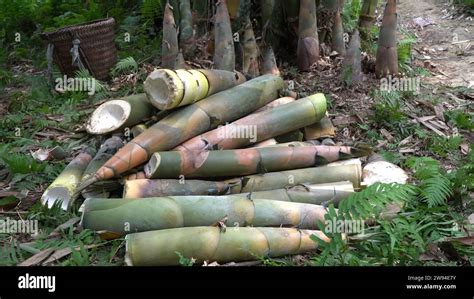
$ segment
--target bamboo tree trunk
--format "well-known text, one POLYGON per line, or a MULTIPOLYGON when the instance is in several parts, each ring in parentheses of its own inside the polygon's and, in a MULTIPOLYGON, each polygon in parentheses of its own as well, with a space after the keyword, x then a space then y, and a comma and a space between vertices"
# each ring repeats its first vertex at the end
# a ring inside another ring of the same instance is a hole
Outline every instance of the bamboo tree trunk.
POLYGON ((128 143, 122 148, 96 172, 94 179, 83 183, 79 188, 83 188, 100 180, 110 179, 147 161, 154 152, 171 149, 186 140, 210 130, 223 123, 237 119, 263 106, 276 98, 284 86, 283 80, 279 77, 271 75, 264 75, 227 90, 220 92, 169 115, 151 127, 128 143))
POLYGON ((362 79, 361 54, 359 31, 356 29, 352 36, 351 40, 349 44, 349 48, 343 62, 341 74, 341 80, 345 85, 350 86, 353 84, 361 83, 362 79))
POLYGON ((397 23, 396 0, 388 0, 385 9, 379 36, 375 71, 377 77, 384 77, 390 75, 398 75, 398 68, 397 39, 396 35, 397 31, 397 23))
POLYGON ((181 16, 180 23, 180 35, 179 33, 180 41, 180 45, 183 50, 186 57, 190 57, 195 48, 195 40, 193 27, 192 22, 192 16, 190 0, 180 0, 179 2, 180 18, 181 16))
POLYGON ((86 124, 87 133, 99 135, 124 130, 142 122, 157 112, 155 108, 149 102, 145 94, 137 94, 108 101, 99 106, 92 114, 86 124))
POLYGON ((221 70, 181 70, 157 69, 150 74, 145 81, 143 86, 150 102, 156 107, 161 110, 167 110, 182 106, 189 105, 221 91, 228 89, 245 82, 245 78, 241 73, 221 70))
POLYGON ((317 29, 316 8, 316 4, 314 0, 300 0, 299 18, 298 37, 297 56, 298 66, 301 71, 309 71, 312 65, 318 61, 319 57, 319 45, 317 29))
POLYGON ((95 149, 89 148, 74 158, 44 192, 41 198, 41 203, 49 208, 56 204, 57 204, 64 210, 69 210, 77 196, 77 188, 81 181, 84 172, 95 153, 95 149))
POLYGON ((278 75, 279 77, 280 74, 273 49, 271 46, 267 46, 263 54, 262 69, 262 73, 265 74, 269 74, 278 75))
POLYGON ((235 56, 233 40, 233 36, 231 27, 230 20, 227 8, 226 0, 218 0, 216 4, 215 25, 215 38, 214 61, 214 68, 219 69, 231 71, 235 71, 235 56))
POLYGON ((363 2, 360 13, 359 18, 359 29, 361 37, 363 40, 367 40, 370 35, 370 31, 372 30, 372 26, 374 25, 376 18, 375 14, 378 2, 378 0, 363 0, 363 2))
POLYGON ((175 150, 186 150, 199 151, 211 149, 232 149, 239 148, 283 134, 319 121, 326 114, 326 100, 323 94, 315 94, 308 97, 262 112, 252 114, 230 124, 218 128, 191 139, 176 147, 175 150))
POLYGON ((233 150, 207 151, 203 152, 189 151, 180 152, 176 151, 160 152, 153 154, 149 162, 145 166, 145 173, 148 178, 178 178, 182 176, 189 178, 204 178, 238 176, 260 173, 303 168, 327 164, 331 162, 370 155, 370 151, 362 148, 343 146, 323 146, 285 147, 253 148, 233 150))
POLYGON ((276 257, 285 255, 306 253, 317 249, 317 243, 310 238, 312 234, 329 243, 328 239, 321 231, 295 229, 291 228, 261 228, 241 227, 237 229, 227 229, 224 233, 217 227, 193 227, 191 228, 179 228, 131 234, 126 236, 126 264, 137 266, 156 266, 179 265, 179 257, 176 252, 187 258, 195 258, 198 263, 215 261, 220 263, 253 260, 259 257, 276 257))
POLYGON ((185 180, 184 178, 179 180, 160 180, 138 179, 125 181, 123 198, 138 198, 183 195, 223 195, 229 192, 232 184, 222 182, 218 182, 195 180, 185 180))
POLYGON ((162 60, 161 67, 166 68, 174 69, 176 60, 179 52, 178 40, 177 27, 176 29, 175 19, 172 12, 178 9, 178 6, 172 7, 168 1, 167 3, 164 12, 163 25, 162 53, 162 60))
POLYGON ((110 234, 121 235, 131 233, 182 227, 210 226, 224 219, 231 225, 268 227, 297 226, 302 229, 317 229, 317 221, 325 222, 324 217, 326 211, 323 206, 310 204, 262 199, 254 199, 250 200, 244 197, 228 196, 179 196, 157 197, 134 199, 124 199, 90 198, 85 201, 81 224, 83 228, 101 232, 105 231, 110 234))

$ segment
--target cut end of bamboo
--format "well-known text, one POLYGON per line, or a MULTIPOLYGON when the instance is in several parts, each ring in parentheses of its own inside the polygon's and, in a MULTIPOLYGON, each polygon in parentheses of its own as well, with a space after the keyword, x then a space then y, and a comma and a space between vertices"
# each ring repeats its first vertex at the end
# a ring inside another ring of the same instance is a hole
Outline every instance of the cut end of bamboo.
POLYGON ((151 103, 156 107, 161 110, 170 109, 178 105, 182 98, 184 89, 184 85, 176 73, 170 70, 164 69, 160 69, 152 72, 147 78, 144 82, 144 89, 151 103))
POLYGON ((120 128, 127 120, 131 112, 131 107, 130 103, 122 100, 111 100, 99 106, 92 114, 87 124, 86 125, 86 129, 88 133, 97 135, 109 133, 114 131, 120 128))
POLYGON ((41 201, 43 205, 48 205, 46 206, 50 209, 56 204, 60 203, 60 208, 64 210, 68 210, 72 203, 74 196, 73 194, 72 196, 70 190, 66 187, 58 186, 50 189, 45 192, 41 198, 41 201))
MULTIPOLYGON (((161 161, 161 157, 159 153, 156 153, 152 155, 149 161, 144 167, 144 171, 146 178, 149 178, 153 176, 153 174, 157 173, 157 170, 159 166, 161 161)), ((158 174, 157 178, 159 176, 158 174)))

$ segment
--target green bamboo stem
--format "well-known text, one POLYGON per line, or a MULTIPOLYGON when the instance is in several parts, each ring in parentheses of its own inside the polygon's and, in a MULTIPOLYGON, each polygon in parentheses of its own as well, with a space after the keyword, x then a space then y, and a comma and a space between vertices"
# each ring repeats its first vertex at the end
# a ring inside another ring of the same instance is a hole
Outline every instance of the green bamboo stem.
POLYGON ((326 100, 323 94, 315 94, 308 97, 265 111, 249 115, 230 124, 218 128, 191 139, 183 143, 174 150, 183 150, 200 151, 208 149, 232 149, 241 148, 256 142, 262 141, 303 127, 314 123, 320 120, 326 114, 326 100), (254 136, 250 136, 250 132, 242 132, 244 129, 253 129, 254 136))
POLYGON ((218 92, 231 88, 245 82, 245 77, 238 72, 233 72, 221 70, 182 70, 156 69, 148 76, 144 83, 144 89, 150 102, 156 107, 161 110, 169 110, 178 107, 192 104, 218 92))
POLYGON ((152 197, 167 196, 190 195, 222 195, 227 194, 232 185, 228 183, 196 180, 186 180, 182 179, 178 180, 165 180, 134 179, 125 181, 124 187, 123 198, 139 198, 152 197))
POLYGON ((319 45, 317 27, 316 4, 314 0, 300 0, 298 35, 297 58, 298 68, 302 71, 307 71, 311 69, 309 68, 319 60, 319 45))
POLYGON ((378 42, 378 47, 376 57, 376 61, 375 72, 377 77, 384 77, 390 75, 398 75, 398 65, 397 42, 397 23, 396 0, 388 0, 384 12, 382 23, 380 30, 378 42))
POLYGON ((219 69, 231 71, 235 71, 235 56, 232 30, 226 2, 225 0, 218 0, 216 4, 215 25, 214 29, 215 31, 214 64, 214 68, 219 69))
POLYGON ((176 251, 186 258, 194 258, 199 263, 205 261, 223 263, 233 261, 240 261, 253 260, 259 257, 275 257, 293 254, 300 254, 315 250, 318 244, 309 237, 313 234, 329 243, 328 239, 321 231, 295 229, 291 228, 261 228, 241 227, 237 229, 228 229, 223 233, 219 227, 193 227, 191 228, 179 228, 131 234, 126 236, 126 264, 137 266, 156 266, 179 265, 179 257, 176 251))
POLYGON ((190 0, 180 0, 179 2, 180 18, 181 16, 180 23, 180 33, 179 35, 180 45, 184 52, 184 54, 188 57, 191 55, 195 48, 195 40, 192 19, 191 5, 190 0))
POLYGON ((353 84, 361 83, 362 79, 361 54, 359 31, 355 30, 350 41, 348 50, 343 62, 341 74, 341 80, 345 85, 350 86, 353 84))
POLYGON ((41 203, 49 208, 50 208, 55 204, 60 204, 61 209, 65 210, 69 210, 77 196, 76 190, 81 181, 84 171, 95 153, 95 149, 89 148, 74 158, 44 192, 41 198, 41 203))
POLYGON ((81 185, 81 189, 99 180, 109 179, 135 167, 147 161, 154 152, 168 150, 193 137, 213 129, 223 123, 235 120, 263 106, 276 98, 284 86, 283 80, 279 77, 271 75, 264 75, 232 88, 210 96, 205 99, 181 109, 169 115, 129 142, 122 148, 102 167, 97 172, 94 179, 81 185))
POLYGON ((104 103, 97 108, 92 114, 86 124, 86 129, 88 133, 93 134, 100 135, 123 130, 131 127, 142 122, 145 119, 149 118, 156 113, 156 109, 149 102, 145 94, 138 94, 110 100, 104 103))
POLYGON ((178 39, 178 35, 174 17, 173 14, 174 11, 179 11, 177 6, 171 7, 169 0, 165 7, 163 21, 163 27, 162 50, 162 58, 161 67, 166 68, 174 69, 175 65, 175 62, 179 52, 178 39))
POLYGON ((113 234, 122 235, 130 233, 182 227, 210 226, 226 218, 228 224, 242 226, 277 227, 293 227, 297 226, 302 229, 316 229, 318 221, 325 222, 324 217, 326 210, 323 206, 310 204, 262 199, 254 199, 250 200, 244 197, 228 196, 170 196, 168 197, 158 197, 135 199, 90 198, 85 201, 81 224, 83 228, 98 231, 105 231, 113 234))
POLYGON ((286 201, 311 204, 320 205, 327 205, 332 203, 337 207, 340 201, 345 199, 351 195, 354 191, 353 184, 348 181, 343 182, 339 182, 323 184, 303 185, 298 185, 288 188, 265 191, 259 191, 250 193, 234 194, 229 196, 252 198, 269 199, 280 201, 286 201))
POLYGON ((304 127, 304 136, 305 140, 313 140, 321 138, 326 138, 330 137, 331 138, 335 136, 335 128, 332 123, 329 117, 325 116, 318 122, 309 126, 304 127))
POLYGON ((144 168, 147 178, 178 178, 182 176, 189 178, 204 178, 238 176, 260 173, 311 167, 327 164, 331 162, 370 155, 370 151, 362 148, 343 146, 322 146, 286 147, 252 148, 233 150, 205 151, 167 151, 154 153, 144 168))
POLYGON ((224 181, 232 185, 230 193, 242 193, 258 191, 264 191, 284 188, 290 186, 295 186, 301 184, 319 184, 343 181, 351 181, 355 189, 360 188, 361 176, 362 173, 360 160, 355 159, 345 163, 336 162, 323 166, 317 167, 266 173, 264 174, 247 176, 237 179, 233 179, 224 181))
MULTIPOLYGON (((87 167, 84 171, 81 181, 82 182, 86 181, 93 177, 95 173, 99 168, 103 166, 105 162, 109 160, 124 144, 123 140, 118 136, 113 136, 105 141, 97 152, 97 153, 87 166, 87 167)), ((95 185, 85 189, 81 191, 83 198, 96 197, 109 197, 111 191, 116 189, 120 187, 119 183, 115 181, 109 182, 100 182, 95 185)))

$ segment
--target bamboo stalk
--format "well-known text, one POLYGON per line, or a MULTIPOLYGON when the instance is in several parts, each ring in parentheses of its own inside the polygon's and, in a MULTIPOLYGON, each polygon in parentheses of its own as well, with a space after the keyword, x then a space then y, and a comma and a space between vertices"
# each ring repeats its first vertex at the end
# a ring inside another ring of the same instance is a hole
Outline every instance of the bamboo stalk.
POLYGON ((319 60, 319 45, 317 29, 316 4, 314 0, 300 0, 299 18, 298 35, 297 58, 298 68, 302 71, 307 71, 311 69, 309 68, 319 60))
POLYGON ((137 266, 154 266, 179 265, 179 257, 176 252, 188 258, 195 258, 198 263, 205 261, 223 263, 233 261, 240 261, 253 260, 259 257, 275 257, 293 254, 305 253, 317 249, 317 243, 309 237, 313 235, 329 243, 328 239, 321 231, 301 230, 290 228, 261 228, 241 227, 237 229, 227 229, 224 233, 217 227, 193 227, 191 228, 179 228, 131 234, 126 236, 126 264, 137 266))
POLYGON ((44 192, 41 198, 41 203, 49 208, 50 208, 55 204, 59 202, 60 206, 63 210, 69 210, 77 196, 76 191, 85 170, 95 153, 95 149, 89 148, 74 158, 44 192))
POLYGON ((152 116, 157 111, 149 102, 145 94, 137 94, 108 101, 99 106, 92 114, 86 124, 87 133, 100 135, 122 130, 125 128, 133 126, 152 116))
POLYGON ((325 116, 318 122, 309 126, 304 127, 304 138, 307 140, 313 140, 321 138, 334 137, 335 135, 335 128, 332 123, 329 117, 325 116))
POLYGON ((93 179, 82 184, 79 189, 101 180, 109 179, 135 167, 147 161, 154 152, 171 149, 184 141, 216 127, 220 124, 237 119, 263 106, 277 97, 284 84, 282 78, 271 75, 264 75, 227 90, 220 92, 169 115, 129 142, 97 171, 93 179))
POLYGON ((134 179, 136 180, 129 180, 125 181, 124 188, 123 198, 139 198, 150 197, 184 195, 223 195, 227 193, 232 185, 232 183, 217 182, 196 180, 165 180, 134 179))
POLYGON ((351 86, 352 84, 356 84, 362 81, 361 53, 359 31, 356 29, 352 36, 351 40, 349 44, 349 48, 343 62, 341 74, 341 81, 348 86, 351 86))
POLYGON ((163 68, 167 68, 174 69, 175 65, 175 62, 179 52, 178 39, 178 35, 176 26, 175 22, 175 18, 172 13, 179 8, 177 7, 171 7, 169 0, 165 7, 163 21, 163 27, 162 50, 162 60, 161 65, 163 68))
POLYGON ((208 149, 230 149, 241 148, 253 143, 268 139, 314 123, 320 120, 326 114, 326 100, 323 94, 315 94, 308 97, 265 111, 249 115, 232 123, 195 137, 183 143, 173 150, 183 150, 200 151, 208 149))
MULTIPOLYGON (((81 181, 82 182, 86 181, 93 177, 96 171, 108 160, 124 145, 123 139, 117 136, 113 136, 105 141, 97 152, 97 153, 87 166, 83 173, 81 181)), ((117 182, 101 182, 97 184, 81 191, 84 198, 93 197, 108 197, 111 191, 118 188, 121 185, 117 182)))
POLYGON ((242 44, 243 48, 243 73, 248 76, 253 78, 254 77, 259 76, 259 62, 258 64, 259 50, 256 41, 255 36, 250 18, 248 16, 245 20, 243 40, 242 44))
POLYGON ((192 22, 192 16, 190 0, 179 0, 180 20, 180 36, 179 34, 181 48, 183 49, 184 55, 188 56, 191 55, 195 48, 195 40, 193 27, 192 22))
POLYGON ((384 12, 382 23, 380 30, 378 42, 378 47, 376 57, 376 61, 375 72, 377 77, 384 77, 390 75, 398 75, 397 36, 397 23, 396 0, 388 0, 384 12))
POLYGON ((249 147, 254 148, 265 147, 272 146, 277 144, 277 141, 273 138, 271 138, 254 144, 253 145, 249 147))
POLYGON ((258 191, 264 191, 284 188, 290 186, 295 186, 301 184, 319 184, 336 182, 348 180, 352 182, 355 189, 360 188, 361 176, 362 173, 360 160, 354 159, 344 163, 337 162, 322 166, 317 167, 266 173, 259 175, 253 175, 247 176, 237 179, 233 179, 224 181, 232 185, 230 193, 242 193, 258 191))
POLYGON ((262 69, 262 73, 265 74, 269 74, 280 75, 280 71, 279 71, 273 49, 271 46, 268 46, 264 52, 263 54, 262 69))
POLYGON ((233 71, 235 70, 235 54, 234 50, 233 37, 227 5, 225 0, 218 0, 216 4, 215 23, 215 38, 214 61, 214 68, 219 69, 233 71))
POLYGON ((351 195, 354 191, 353 184, 347 180, 343 182, 338 182, 323 184, 302 185, 298 185, 288 188, 265 191, 260 191, 249 193, 234 194, 229 196, 252 198, 269 199, 280 201, 286 201, 320 205, 327 205, 331 203, 337 207, 340 201, 345 199, 351 195))
POLYGON ((133 126, 130 131, 134 139, 136 137, 145 131, 148 127, 144 124, 139 124, 134 126, 133 126))
POLYGON ((148 76, 144 83, 144 89, 150 102, 156 107, 161 110, 167 110, 182 106, 189 105, 219 92, 233 87, 245 82, 245 77, 238 72, 232 72, 221 70, 182 70, 156 69, 148 76))
POLYGON ((233 150, 207 151, 202 152, 192 151, 167 151, 154 153, 144 168, 147 178, 176 178, 183 176, 190 178, 200 178, 219 177, 240 176, 265 172, 271 172, 317 166, 327 164, 331 162, 370 155, 370 150, 362 148, 343 146, 322 146, 284 147, 252 148, 233 150))
POLYGON ((294 102, 296 99, 292 97, 288 96, 284 97, 282 97, 275 100, 256 110, 254 113, 257 113, 269 110, 277 107, 283 105, 294 102))
POLYGON ((310 204, 262 199, 254 199, 250 200, 244 197, 226 196, 170 196, 135 199, 90 198, 85 201, 81 224, 83 228, 96 231, 107 232, 115 235, 180 227, 211 226, 225 218, 227 223, 240 226, 279 227, 293 227, 297 226, 302 229, 317 229, 317 221, 325 222, 324 217, 326 210, 323 206, 310 204))

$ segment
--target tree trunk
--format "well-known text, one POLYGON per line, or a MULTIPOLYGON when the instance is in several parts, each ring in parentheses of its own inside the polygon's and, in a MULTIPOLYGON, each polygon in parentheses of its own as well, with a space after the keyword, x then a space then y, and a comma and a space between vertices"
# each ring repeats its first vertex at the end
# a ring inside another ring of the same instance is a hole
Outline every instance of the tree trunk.
POLYGON ((214 68, 219 69, 230 71, 235 71, 235 54, 234 50, 233 37, 229 15, 227 7, 226 0, 218 0, 216 4, 215 25, 215 38, 214 61, 214 68))
POLYGON ((179 52, 178 40, 177 27, 176 29, 175 19, 173 15, 173 11, 178 9, 178 7, 172 7, 168 1, 164 9, 163 27, 162 50, 161 56, 162 54, 161 60, 162 59, 161 67, 165 68, 174 69, 176 60, 179 52))
POLYGON ((390 75, 398 75, 398 71, 397 36, 396 37, 397 28, 396 0, 388 0, 385 9, 379 36, 375 71, 377 77, 384 77, 390 75))
POLYGON ((319 57, 319 45, 317 29, 316 8, 316 4, 314 0, 300 0, 298 37, 297 56, 298 66, 301 71, 309 71, 312 65, 318 61, 319 57))

